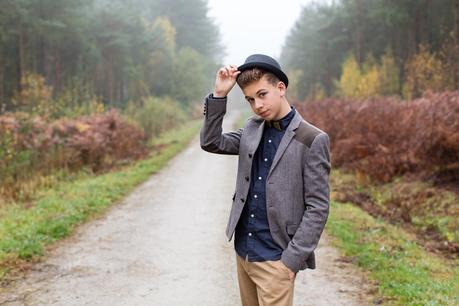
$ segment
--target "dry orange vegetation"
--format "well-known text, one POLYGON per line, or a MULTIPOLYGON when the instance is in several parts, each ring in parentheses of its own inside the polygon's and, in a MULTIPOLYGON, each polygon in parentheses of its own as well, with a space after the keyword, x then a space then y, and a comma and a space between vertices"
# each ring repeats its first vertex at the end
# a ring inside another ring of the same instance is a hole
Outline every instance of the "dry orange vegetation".
POLYGON ((369 100, 356 101, 329 99, 295 104, 297 108, 307 120, 321 128, 329 134, 331 142, 332 163, 335 169, 339 168, 354 175, 344 175, 332 176, 333 192, 334 199, 341 202, 351 202, 359 206, 374 216, 382 217, 389 221, 416 233, 419 243, 429 250, 439 251, 447 255, 457 256, 459 250, 459 91, 434 94, 426 94, 421 98, 410 101, 401 101, 391 98, 380 98, 369 100))
POLYGON ((86 166, 93 171, 99 171, 110 168, 122 161, 139 159, 147 154, 146 138, 142 129, 128 122, 115 109, 105 113, 75 118, 62 118, 54 121, 48 122, 39 117, 21 113, 0 116, 0 176, 1 196, 8 197, 25 192, 23 182, 33 179, 37 176, 50 174, 59 169, 75 170, 86 166))
POLYGON ((459 183, 459 91, 434 94, 428 94, 418 99, 410 101, 400 101, 393 98, 378 98, 370 100, 352 101, 328 99, 297 104, 297 108, 304 116, 308 120, 327 132, 331 139, 332 158, 334 166, 356 169, 361 173, 382 182, 389 182, 394 176, 410 173, 415 173, 420 175, 424 178, 430 177, 441 183, 459 183))

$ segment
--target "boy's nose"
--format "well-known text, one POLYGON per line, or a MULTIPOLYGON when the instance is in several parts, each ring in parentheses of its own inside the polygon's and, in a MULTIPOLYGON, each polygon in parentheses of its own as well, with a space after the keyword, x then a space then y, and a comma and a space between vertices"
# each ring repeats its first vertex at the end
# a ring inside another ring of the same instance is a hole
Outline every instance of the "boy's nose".
POLYGON ((262 108, 263 106, 263 104, 261 100, 255 99, 255 108, 258 109, 262 108))

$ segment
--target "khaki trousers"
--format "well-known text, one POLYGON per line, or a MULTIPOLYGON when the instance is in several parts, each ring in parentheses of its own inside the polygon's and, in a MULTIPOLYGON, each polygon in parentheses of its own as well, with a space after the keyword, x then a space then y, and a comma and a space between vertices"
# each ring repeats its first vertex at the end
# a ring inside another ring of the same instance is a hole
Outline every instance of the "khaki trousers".
POLYGON ((237 270, 238 280, 242 305, 247 306, 293 306, 294 281, 289 279, 289 270, 280 260, 259 262, 250 262, 240 256, 236 252, 237 270))

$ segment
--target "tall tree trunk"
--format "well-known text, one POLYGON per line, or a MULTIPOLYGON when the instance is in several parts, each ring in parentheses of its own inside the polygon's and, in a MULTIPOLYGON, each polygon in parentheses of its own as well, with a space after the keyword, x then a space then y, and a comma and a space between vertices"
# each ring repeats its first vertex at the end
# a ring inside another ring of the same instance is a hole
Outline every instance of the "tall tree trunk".
POLYGON ((113 63, 113 56, 111 51, 108 52, 107 61, 107 81, 106 79, 107 85, 107 98, 110 104, 111 102, 112 104, 114 96, 113 91, 114 85, 113 87, 114 82, 113 63))
MULTIPOLYGON (((24 26, 20 25, 18 39, 18 49, 19 53, 17 77, 17 88, 18 92, 20 92, 22 88, 21 80, 23 75, 26 71, 25 46, 25 36, 24 32, 23 27, 24 26)), ((21 103, 24 101, 20 101, 21 103)))
POLYGON ((324 42, 324 46, 325 54, 327 54, 327 55, 325 59, 325 80, 323 80, 324 88, 327 95, 329 97, 332 93, 333 83, 332 81, 333 77, 333 72, 331 66, 331 60, 329 60, 329 55, 331 51, 329 45, 328 41, 327 40, 324 42))
POLYGON ((58 48, 56 48, 54 54, 54 60, 55 66, 54 64, 55 70, 55 76, 54 80, 55 80, 53 88, 54 88, 54 95, 56 95, 61 91, 62 81, 61 61, 60 53, 58 48))
POLYGON ((459 0, 453 0, 453 14, 454 20, 453 31, 454 39, 456 43, 459 43, 459 0))
POLYGON ((417 48, 420 44, 424 44, 429 42, 430 35, 431 31, 430 30, 428 16, 431 9, 431 0, 424 0, 417 6, 415 16, 416 40, 416 44, 417 48))
POLYGON ((408 27, 406 31, 407 31, 406 44, 406 59, 407 59, 413 56, 417 51, 417 45, 416 36, 417 28, 415 23, 414 23, 408 27))
MULTIPOLYGON (((45 61, 44 54, 44 40, 43 35, 39 35, 36 39, 37 43, 37 49, 35 53, 36 63, 35 72, 41 75, 46 79, 48 79, 45 73, 44 68, 44 59, 45 61)), ((43 13, 43 8, 42 1, 40 1, 39 4, 39 16, 45 21, 45 17, 43 13)))
POLYGON ((449 57, 450 57, 450 62, 451 64, 450 69, 452 73, 452 85, 455 90, 459 89, 459 64, 457 60, 458 56, 457 51, 459 48, 459 0, 452 0, 453 24, 453 40, 451 43, 452 45, 449 57))
POLYGON ((46 58, 45 45, 43 37, 40 37, 39 40, 38 44, 37 57, 37 72, 45 77, 45 79, 48 79, 48 75, 46 73, 45 62, 46 64, 46 58))
POLYGON ((105 98, 104 81, 104 68, 103 61, 100 61, 95 65, 95 69, 94 74, 92 77, 92 82, 94 90, 97 95, 100 95, 105 98))
POLYGON ((5 103, 4 90, 4 64, 2 59, 4 58, 2 52, 0 52, 0 114, 2 114, 4 110, 5 103))
POLYGON ((363 21, 363 5, 362 0, 354 0, 354 4, 356 12, 356 18, 355 23, 356 25, 354 37, 354 41, 355 57, 359 64, 362 64, 364 60, 363 39, 363 30, 364 26, 363 21))
POLYGON ((125 97, 124 96, 124 78, 122 74, 119 84, 119 101, 124 101, 125 97))

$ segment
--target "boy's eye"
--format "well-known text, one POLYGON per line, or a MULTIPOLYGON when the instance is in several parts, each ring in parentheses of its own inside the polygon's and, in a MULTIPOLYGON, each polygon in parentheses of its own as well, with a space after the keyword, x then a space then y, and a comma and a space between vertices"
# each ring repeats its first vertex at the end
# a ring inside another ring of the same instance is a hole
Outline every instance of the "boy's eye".
POLYGON ((266 95, 266 92, 263 92, 258 95, 262 97, 266 95))

